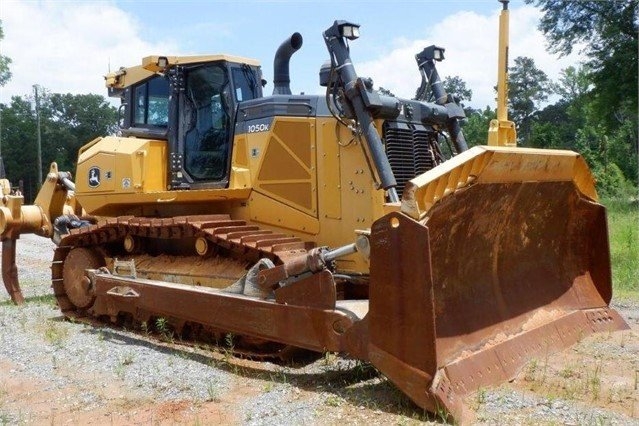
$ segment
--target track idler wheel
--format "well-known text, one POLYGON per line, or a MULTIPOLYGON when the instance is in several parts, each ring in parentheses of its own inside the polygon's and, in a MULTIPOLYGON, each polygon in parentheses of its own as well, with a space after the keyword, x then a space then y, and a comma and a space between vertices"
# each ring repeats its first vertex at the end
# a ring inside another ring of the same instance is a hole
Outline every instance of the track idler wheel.
POLYGON ((63 267, 63 284, 66 295, 70 302, 78 309, 86 309, 92 306, 95 300, 95 294, 89 279, 85 274, 85 269, 97 269, 105 265, 104 258, 100 254, 93 250, 86 248, 75 248, 69 252, 63 267))

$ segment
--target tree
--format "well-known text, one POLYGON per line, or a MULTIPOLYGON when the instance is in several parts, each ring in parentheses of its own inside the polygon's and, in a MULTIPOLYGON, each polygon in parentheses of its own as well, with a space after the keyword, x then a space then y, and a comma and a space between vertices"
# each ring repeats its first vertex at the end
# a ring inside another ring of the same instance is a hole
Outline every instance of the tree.
POLYGON ((530 132, 528 142, 528 146, 539 148, 547 148, 574 149, 574 142, 575 134, 578 128, 568 113, 571 104, 561 101, 555 104, 546 106, 544 109, 535 113, 534 118, 530 124, 530 132))
POLYGON ((597 106, 600 114, 605 115, 608 126, 618 120, 614 113, 637 117, 638 92, 637 79, 638 62, 637 47, 638 37, 637 0, 593 1, 549 0, 524 0, 529 4, 539 6, 544 14, 539 25, 540 30, 545 34, 549 42, 549 50, 564 55, 571 53, 575 45, 585 43, 584 51, 589 57, 588 64, 597 95, 597 106))
POLYGON ((514 66, 509 67, 509 109, 511 112, 512 119, 518 126, 518 136, 523 145, 528 145, 530 137, 531 123, 534 114, 537 110, 540 104, 548 99, 548 95, 552 92, 552 86, 545 72, 537 68, 532 58, 526 57, 517 57, 514 61, 514 66))
POLYGON ((448 76, 443 79, 443 86, 447 94, 454 96, 459 102, 468 101, 472 101, 472 90, 468 88, 465 81, 461 77, 457 76, 452 77, 448 76))
POLYGON ((467 118, 463 126, 463 130, 468 146, 471 147, 477 145, 485 145, 487 142, 489 125, 490 121, 496 117, 496 111, 488 106, 483 110, 470 110, 467 114, 467 118))
POLYGON ((46 125, 45 138, 48 145, 49 152, 56 152, 55 160, 63 170, 74 170, 79 148, 96 137, 114 133, 117 129, 117 110, 109 104, 103 96, 94 94, 73 95, 56 93, 49 96, 47 107, 49 115, 46 125))
POLYGON ((530 145, 535 147, 550 148, 575 149, 574 144, 576 133, 591 121, 593 96, 592 91, 592 80, 587 71, 587 67, 582 66, 576 67, 571 66, 561 71, 559 81, 553 84, 553 91, 562 98, 556 103, 547 106, 542 110, 535 113, 534 121, 531 128, 530 145))
MULTIPOLYGON (((541 8, 543 15, 539 27, 549 41, 549 50, 564 55, 571 53, 575 45, 584 45, 583 51, 589 56, 584 71, 590 81, 589 93, 569 102, 569 114, 574 121, 581 115, 575 142, 580 147, 592 151, 590 139, 594 138, 602 154, 598 159, 591 155, 591 161, 599 161, 603 167, 597 167, 599 177, 608 170, 620 170, 626 178, 637 184, 638 176, 638 91, 638 40, 639 20, 637 16, 639 2, 634 0, 596 1, 545 0, 524 0, 541 8)), ((573 76, 573 82, 584 80, 577 73, 573 76)), ((615 178, 607 181, 619 181, 615 178)))
POLYGON ((587 95, 593 89, 593 84, 587 67, 583 66, 576 68, 572 65, 561 71, 560 74, 559 82, 553 85, 554 93, 560 95, 564 101, 569 102, 577 101, 587 95))
MULTIPOLYGON (((0 87, 4 86, 11 78, 11 73, 9 67, 12 61, 9 57, 0 54, 0 87)), ((4 34, 2 28, 2 22, 0 19, 0 42, 4 39, 4 34)))
POLYGON ((584 67, 576 67, 571 66, 561 71, 558 83, 552 84, 554 92, 558 94, 561 98, 557 103, 549 105, 539 111, 535 112, 531 121, 530 132, 528 142, 530 146, 541 148, 557 148, 578 150, 576 143, 577 135, 590 123, 592 115, 591 109, 592 95, 591 91, 592 85, 591 79, 584 67))
POLYGON ((1 104, 2 140, 2 145, 1 149, 7 177, 16 187, 21 179, 24 184, 25 193, 26 191, 30 196, 37 187, 36 168, 36 124, 35 115, 30 102, 14 95, 9 106, 1 104))
POLYGON ((605 122, 597 110, 596 104, 598 98, 591 75, 588 71, 588 67, 569 67, 562 71, 558 82, 555 86, 555 91, 561 98, 557 103, 546 106, 543 110, 535 112, 531 120, 529 145, 533 147, 570 149, 580 153, 587 161, 596 177, 598 191, 604 196, 623 196, 628 193, 629 182, 636 182, 637 170, 637 157, 628 141, 637 139, 636 128, 630 119, 613 128, 606 128, 605 122))
MULTIPOLYGON (((442 83, 443 87, 447 94, 454 96, 459 102, 472 100, 472 90, 468 88, 465 81, 460 76, 454 76, 452 77, 448 76, 443 79, 442 83)), ((424 95, 428 102, 434 102, 434 97, 430 86, 429 84, 424 95)), ((417 97, 420 91, 420 88, 418 88, 415 96, 417 97)))
MULTIPOLYGON (((86 95, 52 94, 44 90, 40 100, 40 110, 42 134, 42 169, 47 171, 51 162, 56 161, 61 170, 74 172, 79 148, 96 137, 112 133, 116 130, 117 118, 117 110, 108 104, 104 97, 92 94, 86 95)), ((35 197, 38 184, 37 180, 36 135, 36 121, 32 98, 13 97, 10 106, 1 105, 1 115, 3 126, 2 151, 6 166, 7 176, 14 185, 20 180, 24 181, 25 199, 29 202, 35 197)))

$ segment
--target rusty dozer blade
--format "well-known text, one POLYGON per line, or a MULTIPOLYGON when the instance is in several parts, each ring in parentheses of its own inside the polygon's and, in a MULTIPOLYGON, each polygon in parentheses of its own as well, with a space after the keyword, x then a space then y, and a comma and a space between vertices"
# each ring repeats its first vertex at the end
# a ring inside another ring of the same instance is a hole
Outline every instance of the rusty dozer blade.
POLYGON ((432 412, 446 411, 459 422, 467 416, 462 398, 478 388, 511 380, 530 359, 568 347, 592 332, 628 328, 616 311, 608 307, 611 297, 611 277, 605 208, 597 203, 592 178, 582 158, 571 152, 515 148, 477 147, 409 182, 404 192, 401 213, 391 213, 376 221, 371 230, 371 280, 368 322, 370 335, 369 356, 372 363, 420 406, 432 412))

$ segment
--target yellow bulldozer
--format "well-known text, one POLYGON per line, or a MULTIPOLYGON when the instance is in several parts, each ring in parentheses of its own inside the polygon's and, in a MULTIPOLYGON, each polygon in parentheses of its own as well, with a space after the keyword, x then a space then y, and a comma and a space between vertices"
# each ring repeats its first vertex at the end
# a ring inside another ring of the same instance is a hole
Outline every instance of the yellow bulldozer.
POLYGON ((15 260, 18 235, 31 232, 55 241, 51 286, 64 316, 131 324, 149 324, 161 317, 186 339, 230 339, 241 355, 285 359, 300 349, 317 352, 334 351, 371 363, 419 406, 432 412, 448 412, 453 419, 464 419, 464 397, 479 388, 511 379, 533 356, 565 348, 589 333, 628 327, 611 307, 611 277, 605 208, 597 202, 594 181, 583 158, 575 152, 516 148, 514 127, 506 116, 507 1, 503 1, 500 50, 499 113, 490 130, 489 145, 468 149, 462 132, 463 108, 443 88, 435 67, 445 50, 431 45, 415 56, 423 79, 417 100, 403 99, 378 93, 370 80, 357 75, 349 53, 349 43, 359 38, 359 25, 337 20, 323 34, 330 59, 319 72, 325 95, 293 95, 289 87, 289 58, 303 43, 298 32, 281 44, 274 58, 274 93, 265 95, 259 62, 229 55, 144 57, 142 65, 121 69, 105 77, 109 94, 122 99, 120 134, 95 139, 80 148, 74 180, 53 164, 33 205, 25 205, 4 180, 0 220, 2 243, 2 277, 13 302, 23 303, 15 260), (435 102, 423 99, 429 87, 435 102))

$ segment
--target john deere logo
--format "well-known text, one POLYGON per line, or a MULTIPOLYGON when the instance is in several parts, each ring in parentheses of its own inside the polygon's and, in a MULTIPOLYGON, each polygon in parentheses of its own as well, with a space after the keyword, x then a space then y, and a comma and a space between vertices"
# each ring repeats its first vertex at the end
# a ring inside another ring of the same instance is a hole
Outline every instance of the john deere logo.
POLYGON ((95 188, 99 186, 100 184, 100 169, 97 167, 93 167, 89 169, 88 179, 88 183, 90 187, 95 188))

